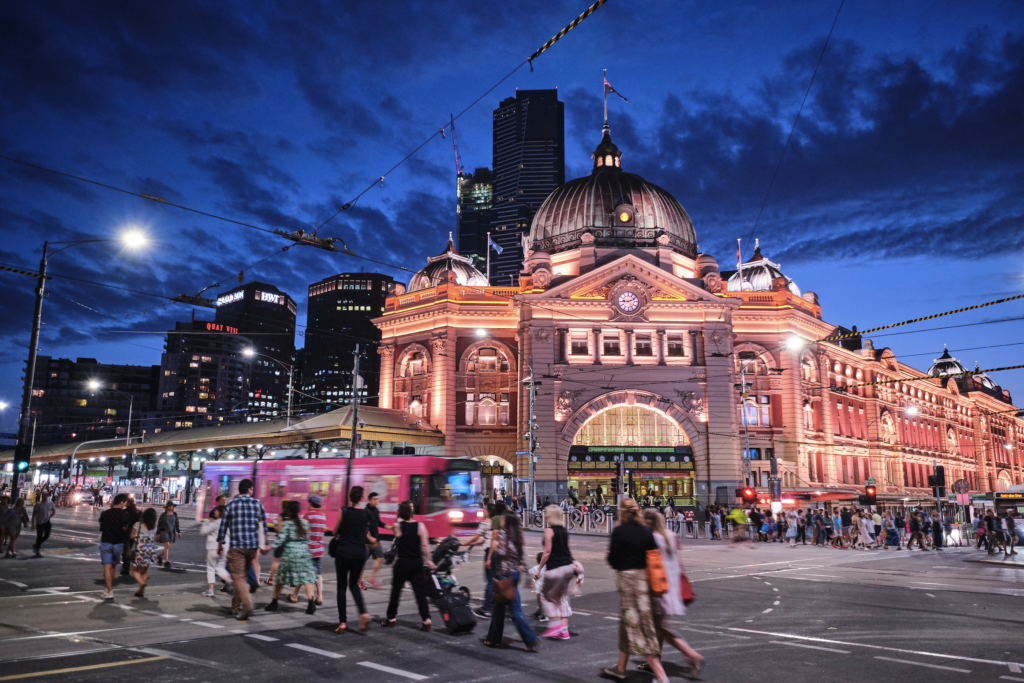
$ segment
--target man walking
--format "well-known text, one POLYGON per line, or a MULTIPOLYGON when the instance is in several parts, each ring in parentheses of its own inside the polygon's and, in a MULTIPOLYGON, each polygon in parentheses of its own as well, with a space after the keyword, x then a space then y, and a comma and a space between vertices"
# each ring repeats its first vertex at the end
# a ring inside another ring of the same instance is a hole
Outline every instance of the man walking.
POLYGON ((218 537, 218 556, 222 555, 224 551, 223 545, 226 534, 230 536, 230 547, 227 553, 227 568, 232 577, 235 589, 232 597, 231 614, 237 614, 238 621, 247 621, 254 611, 250 595, 247 571, 261 549, 265 546, 266 514, 262 503, 250 495, 253 485, 251 479, 244 479, 239 484, 239 495, 227 504, 224 519, 218 537))
POLYGON ((908 551, 912 550, 912 543, 917 540, 922 551, 929 550, 925 546, 922 533, 923 521, 921 513, 917 512, 916 514, 911 514, 909 519, 910 531, 910 538, 907 547, 908 551))
MULTIPOLYGON (((375 540, 375 544, 367 546, 367 561, 372 558, 374 560, 370 577, 366 581, 375 588, 381 588, 380 583, 376 580, 384 559, 384 551, 380 539, 380 528, 389 528, 381 520, 378 505, 378 496, 377 492, 370 492, 365 509, 369 523, 369 531, 375 540)), ((359 583, 359 587, 365 591, 366 587, 361 575, 359 583)))
POLYGON ((42 557, 41 552, 42 544, 50 537, 51 529, 51 520, 55 513, 55 506, 49 499, 51 495, 47 492, 43 492, 40 497, 39 501, 34 505, 32 514, 31 523, 32 527, 36 530, 37 537, 34 547, 34 557, 38 558, 42 557))
POLYGON ((124 544, 129 532, 129 518, 124 506, 128 498, 127 494, 119 494, 113 498, 111 508, 101 513, 99 520, 101 533, 100 554, 103 567, 106 592, 102 596, 104 600, 114 600, 113 583, 118 565, 121 560, 124 544))

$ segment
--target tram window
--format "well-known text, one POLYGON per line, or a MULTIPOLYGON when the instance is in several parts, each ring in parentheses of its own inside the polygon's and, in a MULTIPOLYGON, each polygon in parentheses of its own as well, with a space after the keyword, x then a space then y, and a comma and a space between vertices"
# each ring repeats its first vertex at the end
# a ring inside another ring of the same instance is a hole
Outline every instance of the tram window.
POLYGON ((478 471, 451 471, 430 476, 429 504, 429 512, 435 512, 447 509, 468 508, 480 505, 482 496, 480 475, 478 471))
POLYGON ((286 490, 287 482, 283 481, 271 481, 269 488, 269 497, 284 497, 286 490))
POLYGON ((424 477, 419 475, 414 475, 410 477, 408 500, 412 503, 414 512, 422 514, 424 511, 424 489, 426 485, 424 481, 424 477))
POLYGON ((327 498, 329 495, 329 481, 314 481, 310 483, 310 493, 322 496, 323 498, 327 498))

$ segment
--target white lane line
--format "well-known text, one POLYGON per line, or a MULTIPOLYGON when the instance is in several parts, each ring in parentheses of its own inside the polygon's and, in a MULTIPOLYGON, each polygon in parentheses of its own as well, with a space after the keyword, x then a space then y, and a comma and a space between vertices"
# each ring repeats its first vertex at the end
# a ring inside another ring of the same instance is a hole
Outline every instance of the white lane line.
MULTIPOLYGON (((10 580, 8 580, 4 579, 3 581, 7 583, 9 583, 19 588, 28 588, 27 584, 22 583, 10 580)), ((38 589, 33 589, 36 590, 40 590, 38 589)))
POLYGON ((1005 675, 1000 677, 1001 679, 1006 680, 1015 681, 1019 681, 1024 682, 1024 678, 1020 678, 1008 676, 1006 676, 1005 675))
MULTIPOLYGON (((166 618, 172 619, 176 619, 178 618, 174 615, 161 613, 156 613, 160 616, 166 618)), ((183 619, 183 621, 188 621, 187 619, 183 619)))
POLYGON ((930 597, 935 598, 936 596, 932 594, 926 593, 926 596, 930 597))
POLYGON ((845 654, 849 654, 852 652, 849 651, 832 648, 810 645, 799 643, 795 643, 783 641, 769 641, 770 643, 812 649, 845 654))
POLYGON ((249 632, 245 630, 239 629, 232 629, 231 631, 232 633, 241 634, 248 634, 249 632))
POLYGON ((778 606, 780 604, 780 600, 779 602, 778 600, 774 602, 773 605, 778 606))
POLYGON ((779 592, 779 589, 773 587, 773 592, 779 592))
POLYGON ((912 661, 880 656, 874 656, 875 659, 899 663, 921 666, 936 669, 946 670, 964 673, 969 673, 972 671, 963 669, 938 665, 912 661))
POLYGON ((253 633, 248 633, 247 637, 262 641, 271 642, 275 642, 279 640, 279 639, 259 634, 253 633))
POLYGON ((135 610, 135 608, 129 605, 120 604, 115 602, 115 606, 122 609, 123 610, 132 611, 130 610, 135 610))
POLYGON ((284 646, 332 658, 344 658, 344 655, 296 643, 289 643, 284 646))
POLYGON ((934 585, 947 586, 951 584, 928 582, 913 581, 909 583, 915 584, 930 585, 934 585))
MULTIPOLYGON (((180 621, 185 622, 189 622, 194 621, 190 618, 181 618, 180 621)), ((168 616, 170 615, 166 615, 164 616, 168 616)))
POLYGON ((358 662, 359 665, 376 670, 401 676, 414 680, 424 680, 428 678, 428 676, 421 675, 370 662, 364 662, 358 662))
POLYGON ((1007 666, 1012 662, 997 660, 992 660, 940 653, 895 648, 858 642, 853 642, 833 640, 816 637, 806 636, 777 632, 770 632, 734 627, 726 627, 727 630, 776 637, 787 638, 805 641, 865 648, 893 652, 923 656, 928 656, 945 659, 1007 666))
POLYGON ((602 618, 609 620, 620 621, 620 618, 618 617, 610 616, 606 616, 602 618))
POLYGON ((770 585, 768 586, 772 585, 772 584, 768 582, 763 582, 766 584, 764 585, 770 585))
POLYGON ((584 612, 582 612, 574 610, 572 614, 574 615, 572 616, 592 616, 592 614, 584 612))
POLYGON ((761 613, 765 613, 763 614, 769 613, 773 611, 773 608, 768 608, 761 613))
POLYGON ((820 577, 835 578, 839 578, 838 576, 832 575, 826 575, 818 574, 806 573, 808 574, 804 574, 804 576, 815 576, 820 577))
POLYGON ((221 629, 225 628, 224 626, 205 622, 197 621, 192 621, 191 624, 194 625, 198 625, 214 629, 221 629))
POLYGON ((1011 673, 1021 673, 1021 669, 1019 665, 1015 663, 1011 662, 1008 666, 1011 673))

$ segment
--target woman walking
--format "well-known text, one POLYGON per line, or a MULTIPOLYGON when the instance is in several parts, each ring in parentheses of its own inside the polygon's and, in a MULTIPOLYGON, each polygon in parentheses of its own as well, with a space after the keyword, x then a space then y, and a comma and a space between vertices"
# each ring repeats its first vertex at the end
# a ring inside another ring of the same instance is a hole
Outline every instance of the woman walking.
POLYGON ((569 597, 572 586, 578 583, 577 570, 569 548, 569 535, 564 524, 564 514, 557 506, 549 506, 544 512, 547 527, 544 532, 544 550, 538 565, 536 580, 540 579, 540 571, 544 572, 540 595, 541 605, 551 625, 541 637, 565 640, 569 640, 568 623, 571 612, 569 597))
POLYGON ((795 548, 798 535, 802 535, 802 529, 800 523, 801 518, 798 511, 790 511, 786 517, 786 527, 785 536, 788 540, 790 548, 795 548))
POLYGON ((171 547, 181 536, 178 517, 175 511, 177 506, 172 502, 168 502, 165 506, 165 512, 161 514, 157 523, 158 531, 157 540, 162 543, 164 547, 163 554, 163 565, 165 569, 170 568, 169 553, 171 547))
POLYGON ((887 550, 890 545, 894 545, 897 550, 902 550, 901 542, 897 533, 896 523, 893 517, 892 513, 887 513, 883 521, 885 539, 883 549, 887 550))
POLYGON ((515 514, 507 513, 499 521, 499 527, 492 530, 491 553, 487 561, 488 565, 494 573, 495 599, 489 630, 484 642, 485 646, 496 648, 502 645, 506 606, 528 652, 539 652, 539 640, 522 613, 521 600, 518 585, 520 577, 520 570, 525 568, 523 557, 523 537, 519 518, 515 514), (506 581, 511 581, 511 599, 506 602, 500 600, 502 586, 507 586, 506 581))
POLYGON ((142 513, 140 523, 132 529, 131 534, 135 541, 135 555, 131 567, 131 574, 140 586, 134 596, 142 598, 148 581, 148 569, 150 565, 160 561, 161 548, 156 539, 156 531, 158 524, 156 509, 148 508, 142 513))
POLYGON ((274 612, 279 610, 278 600, 284 586, 304 586, 308 601, 306 614, 315 614, 316 610, 314 588, 316 581, 316 574, 307 541, 309 529, 308 522, 300 517, 300 503, 296 500, 290 500, 279 519, 277 539, 274 546, 275 556, 280 555, 271 602, 265 607, 265 611, 274 612))
POLYGON ((406 582, 411 584, 414 595, 422 622, 421 631, 431 631, 431 623, 423 572, 424 565, 431 569, 436 568, 429 554, 429 542, 426 527, 413 519, 413 508, 411 502, 405 501, 399 504, 397 515, 399 522, 394 529, 397 546, 397 554, 394 564, 390 596, 385 619, 381 622, 381 626, 395 628, 400 596, 406 582))
MULTIPOLYGON (((203 597, 214 597, 214 587, 216 579, 219 576, 224 583, 224 592, 227 592, 227 586, 233 581, 226 569, 226 558, 222 555, 218 555, 218 537, 223 519, 224 509, 221 505, 210 510, 210 519, 203 522, 200 528, 200 534, 206 537, 205 547, 206 551, 206 565, 208 585, 208 590, 203 593, 203 597)), ((230 544, 227 535, 224 541, 225 546, 230 544)))
MULTIPOLYGON (((653 604, 655 626, 658 633, 659 645, 667 641, 686 656, 689 661, 682 674, 689 678, 695 678, 703 667, 704 658, 684 641, 669 630, 666 626, 668 616, 682 616, 687 613, 682 599, 680 578, 681 573, 679 549, 674 535, 667 531, 660 514, 655 510, 644 510, 645 523, 652 531, 661 556, 669 589, 665 594, 654 599, 653 604)), ((651 667, 646 662, 637 667, 641 670, 649 671, 651 667)))
POLYGON ((364 489, 360 486, 353 486, 349 492, 349 505, 341 511, 333 533, 337 539, 336 546, 335 563, 337 579, 337 599, 339 615, 339 624, 335 632, 343 635, 347 629, 346 586, 351 593, 356 606, 360 613, 360 630, 365 632, 370 622, 370 615, 366 609, 361 589, 358 584, 366 558, 366 546, 376 541, 369 531, 369 518, 365 511, 359 504, 363 497, 364 489))
POLYGON ((20 535, 22 527, 27 527, 29 524, 29 518, 25 510, 25 499, 19 497, 11 508, 10 506, 3 514, 2 525, 5 530, 8 543, 7 551, 4 557, 16 557, 15 543, 20 535))
MULTIPOLYGON (((275 584, 275 576, 280 563, 280 558, 275 555, 272 562, 268 578, 263 582, 267 585, 272 586, 275 584)), ((280 534, 281 525, 286 517, 290 500, 285 499, 281 501, 277 522, 277 532, 280 534)))
POLYGON ((657 544, 650 529, 641 523, 639 507, 632 498, 624 498, 619 505, 620 524, 612 533, 608 557, 609 563, 616 572, 616 585, 620 603, 620 614, 618 640, 619 655, 617 666, 603 669, 605 675, 618 680, 625 680, 630 654, 644 656, 651 671, 659 683, 666 683, 668 679, 660 660, 660 648, 657 629, 655 625, 648 581, 646 554, 648 550, 658 550, 657 544))

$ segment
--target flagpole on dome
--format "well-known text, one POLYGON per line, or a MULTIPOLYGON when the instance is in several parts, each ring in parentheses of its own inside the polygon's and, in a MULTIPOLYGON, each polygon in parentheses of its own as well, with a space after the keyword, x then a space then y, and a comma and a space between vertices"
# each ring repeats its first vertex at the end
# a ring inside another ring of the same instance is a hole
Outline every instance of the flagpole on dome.
POLYGON ((742 270, 741 251, 741 237, 736 240, 738 244, 737 249, 737 263, 739 278, 739 287, 740 291, 743 291, 743 285, 744 283, 742 270))
POLYGON ((608 119, 607 98, 608 88, 607 73, 607 69, 603 69, 603 89, 604 111, 604 127, 607 128, 608 126, 608 119))

